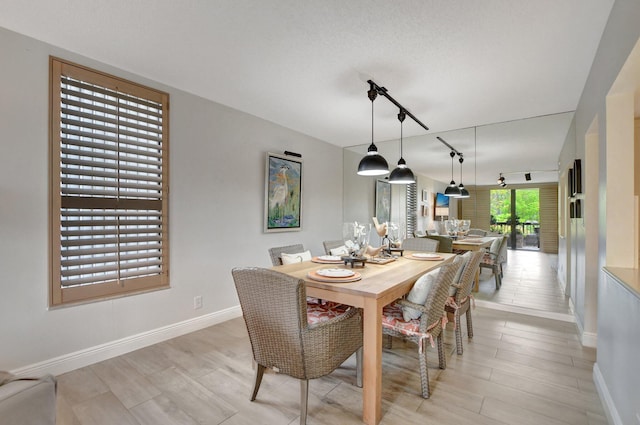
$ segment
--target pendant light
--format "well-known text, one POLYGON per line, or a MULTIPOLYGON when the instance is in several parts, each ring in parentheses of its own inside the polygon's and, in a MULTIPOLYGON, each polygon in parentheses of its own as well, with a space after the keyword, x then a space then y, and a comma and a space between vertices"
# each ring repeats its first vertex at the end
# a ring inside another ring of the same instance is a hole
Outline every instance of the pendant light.
POLYGON ((453 159, 456 153, 452 150, 450 153, 451 161, 451 173, 452 179, 449 185, 446 189, 444 193, 445 196, 454 197, 459 197, 460 195, 460 190, 456 185, 455 181, 453 179, 453 159))
POLYGON ((400 158, 395 169, 391 173, 389 179, 389 183, 394 184, 410 184, 415 183, 415 177, 412 171, 407 166, 405 161, 403 157, 403 122, 406 117, 406 115, 403 109, 400 109, 398 116, 401 126, 400 151, 400 158))
POLYGON ((460 171, 460 183, 458 187, 459 191, 460 191, 460 195, 456 197, 465 199, 470 197, 470 193, 468 191, 464 186, 462 182, 462 165, 464 160, 462 154, 459 155, 460 171))
POLYGON ((372 128, 371 135, 372 140, 365 157, 363 157, 359 164, 357 174, 365 176, 380 176, 389 173, 389 169, 387 161, 379 154, 377 148, 374 143, 374 108, 373 103, 377 96, 377 92, 372 83, 370 83, 370 89, 367 93, 371 103, 372 116, 371 121, 372 128))

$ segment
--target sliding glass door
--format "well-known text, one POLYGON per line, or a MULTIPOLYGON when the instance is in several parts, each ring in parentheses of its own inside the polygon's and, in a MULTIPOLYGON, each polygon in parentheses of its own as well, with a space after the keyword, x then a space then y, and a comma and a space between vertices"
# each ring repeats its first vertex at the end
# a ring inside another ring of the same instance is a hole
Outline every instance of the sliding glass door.
POLYGON ((508 245, 512 249, 522 249, 539 250, 540 246, 539 241, 540 232, 539 189, 501 189, 491 190, 491 231, 509 235, 508 245))

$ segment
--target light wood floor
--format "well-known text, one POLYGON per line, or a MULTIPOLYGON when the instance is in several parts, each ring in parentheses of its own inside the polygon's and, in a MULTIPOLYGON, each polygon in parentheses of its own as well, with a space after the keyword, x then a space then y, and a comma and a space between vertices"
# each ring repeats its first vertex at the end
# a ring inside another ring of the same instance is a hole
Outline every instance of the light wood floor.
POLYGON ((508 250, 508 262, 504 264, 504 275, 502 287, 499 291, 495 291, 495 280, 490 269, 483 269, 480 278, 479 292, 474 294, 476 299, 504 305, 553 313, 557 315, 563 314, 568 315, 572 314, 569 303, 569 297, 565 296, 558 283, 557 274, 557 255, 528 250, 508 250))
MULTIPOLYGON (((574 323, 479 307, 473 311, 475 337, 470 341, 465 338, 463 356, 455 355, 453 331, 449 323, 446 335, 447 349, 450 354, 446 370, 437 370, 437 353, 429 347, 432 396, 428 401, 421 398, 416 346, 394 340, 393 349, 385 350, 383 358, 383 424, 481 424, 546 424, 607 424, 592 379, 595 350, 580 345, 574 323)), ((297 380, 272 373, 265 376, 256 402, 248 401, 254 378, 250 348, 243 320, 239 318, 58 376, 58 425, 72 425, 257 424, 296 424, 299 420, 299 384, 297 380)), ((361 389, 355 387, 355 361, 353 357, 330 376, 311 381, 308 424, 361 424, 361 389)), ((516 276, 517 262, 510 257, 509 272, 505 269, 505 290, 508 278, 516 276)))

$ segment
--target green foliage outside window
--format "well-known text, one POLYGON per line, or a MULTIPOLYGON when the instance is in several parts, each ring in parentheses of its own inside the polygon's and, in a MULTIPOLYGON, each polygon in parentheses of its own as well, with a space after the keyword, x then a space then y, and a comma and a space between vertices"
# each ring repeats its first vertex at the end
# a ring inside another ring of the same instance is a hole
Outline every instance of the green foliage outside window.
MULTIPOLYGON (((510 224, 512 224, 511 209, 511 189, 497 189, 490 192, 490 210, 492 221, 491 230, 504 233, 510 231, 510 224)), ((516 199, 516 215, 514 224, 530 223, 535 224, 539 223, 539 189, 515 189, 516 199)), ((525 229, 525 233, 532 233, 535 226, 523 226, 525 229)))

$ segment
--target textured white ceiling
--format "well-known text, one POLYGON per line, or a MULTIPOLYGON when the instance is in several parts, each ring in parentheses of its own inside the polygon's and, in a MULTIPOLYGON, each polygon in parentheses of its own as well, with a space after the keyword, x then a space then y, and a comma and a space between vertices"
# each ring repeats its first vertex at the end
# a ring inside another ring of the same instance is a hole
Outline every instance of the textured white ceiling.
MULTIPOLYGON (((435 141, 435 133, 573 111, 576 107, 614 0, 469 1, 465 0, 325 0, 321 1, 281 0, 103 0, 0 0, 0 22, 1 26, 254 115, 339 146, 352 146, 371 142, 371 105, 366 95, 368 78, 389 89, 389 93, 429 127, 429 133, 408 119, 404 123, 404 135, 430 138, 425 143, 443 163, 422 166, 419 161, 420 151, 404 155, 410 166, 440 180, 449 168, 447 151, 435 141)), ((494 146, 482 144, 482 151, 490 160, 475 163, 478 184, 484 183, 481 173, 494 175, 506 169, 505 160, 517 170, 531 168, 530 154, 544 152, 547 159, 534 167, 553 170, 568 128, 551 121, 552 134, 533 141, 521 134, 501 135, 508 143, 493 137, 494 146)), ((375 142, 399 138, 397 111, 385 98, 375 101, 375 142)), ((540 119, 532 131, 539 132, 547 125, 540 119)), ((467 142, 448 140, 458 151, 467 142)), ((388 160, 394 164, 398 159, 392 155, 388 160)))

